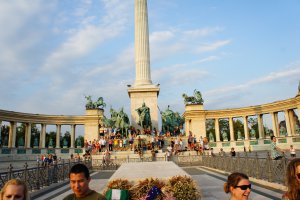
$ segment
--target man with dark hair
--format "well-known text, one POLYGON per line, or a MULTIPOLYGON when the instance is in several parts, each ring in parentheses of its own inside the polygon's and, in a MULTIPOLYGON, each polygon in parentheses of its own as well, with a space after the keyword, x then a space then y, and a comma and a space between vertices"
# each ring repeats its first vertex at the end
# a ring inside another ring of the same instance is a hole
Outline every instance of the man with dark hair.
POLYGON ((276 138, 273 134, 270 138, 271 140, 271 155, 272 159, 277 160, 282 159, 283 157, 280 152, 284 152, 283 150, 278 147, 277 148, 276 142, 276 138))
POLYGON ((74 200, 78 199, 83 200, 107 200, 104 196, 89 188, 89 183, 91 179, 89 172, 89 170, 84 164, 78 163, 80 164, 75 164, 71 169, 69 174, 70 182, 70 186, 74 193, 67 196, 62 200, 74 200))

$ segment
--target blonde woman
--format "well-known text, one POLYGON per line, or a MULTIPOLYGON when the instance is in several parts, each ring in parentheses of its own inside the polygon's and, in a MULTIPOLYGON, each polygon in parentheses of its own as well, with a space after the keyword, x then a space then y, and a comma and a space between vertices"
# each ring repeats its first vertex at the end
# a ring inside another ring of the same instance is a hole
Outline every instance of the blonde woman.
POLYGON ((30 200, 28 189, 25 183, 22 181, 18 179, 12 179, 5 183, 0 193, 0 200, 30 200))

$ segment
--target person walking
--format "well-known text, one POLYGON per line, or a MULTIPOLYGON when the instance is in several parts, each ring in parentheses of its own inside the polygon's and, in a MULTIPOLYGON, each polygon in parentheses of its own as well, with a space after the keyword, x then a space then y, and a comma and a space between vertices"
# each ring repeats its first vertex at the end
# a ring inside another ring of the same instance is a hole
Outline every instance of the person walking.
POLYGON ((237 172, 234 172, 228 176, 227 180, 224 184, 224 192, 226 193, 230 193, 230 200, 248 200, 251 190, 251 184, 249 180, 249 177, 245 174, 237 172))

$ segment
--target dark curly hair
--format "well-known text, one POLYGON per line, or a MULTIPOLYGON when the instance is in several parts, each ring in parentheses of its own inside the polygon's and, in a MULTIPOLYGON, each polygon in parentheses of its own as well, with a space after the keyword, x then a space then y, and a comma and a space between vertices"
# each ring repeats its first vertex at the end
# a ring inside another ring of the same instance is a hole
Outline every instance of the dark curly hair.
POLYGON ((238 172, 233 172, 235 173, 230 174, 227 179, 227 180, 224 184, 224 191, 225 193, 229 193, 230 191, 230 187, 231 187, 235 188, 238 184, 241 181, 239 180, 245 179, 249 180, 249 177, 245 174, 238 172))

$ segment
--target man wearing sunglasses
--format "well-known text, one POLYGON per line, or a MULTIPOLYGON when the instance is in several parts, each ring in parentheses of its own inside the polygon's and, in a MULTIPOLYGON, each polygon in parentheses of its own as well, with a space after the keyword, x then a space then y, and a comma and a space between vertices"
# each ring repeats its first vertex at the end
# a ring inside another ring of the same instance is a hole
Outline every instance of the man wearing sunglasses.
POLYGON ((277 147, 276 142, 276 138, 273 134, 271 137, 271 156, 273 160, 279 160, 283 158, 282 154, 279 152, 284 152, 281 148, 277 147))

